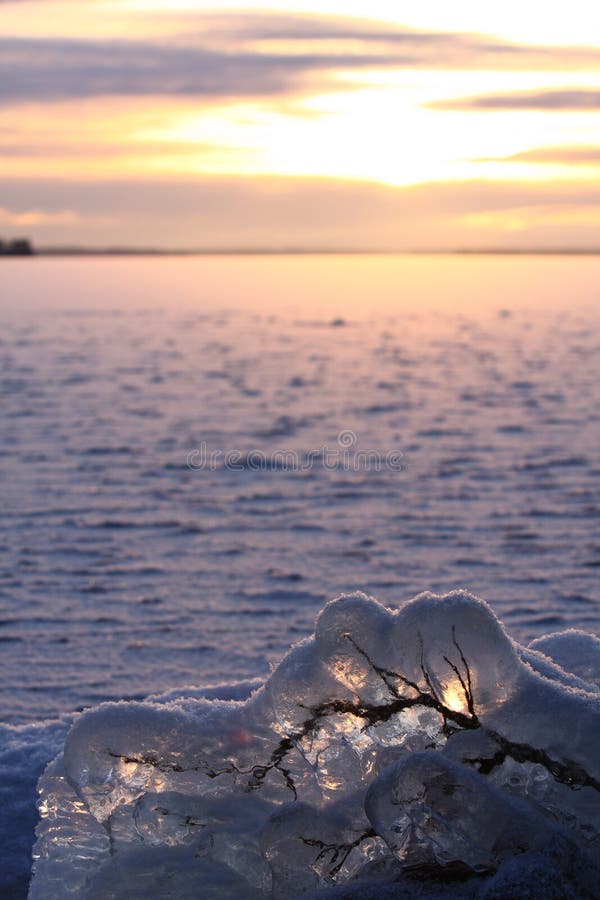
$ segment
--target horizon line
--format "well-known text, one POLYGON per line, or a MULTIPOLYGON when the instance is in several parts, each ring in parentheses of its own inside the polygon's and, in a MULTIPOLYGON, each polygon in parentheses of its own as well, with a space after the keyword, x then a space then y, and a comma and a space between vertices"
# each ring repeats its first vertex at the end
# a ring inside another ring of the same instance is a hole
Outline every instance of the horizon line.
POLYGON ((32 255, 45 257, 56 256, 313 256, 401 256, 441 255, 454 256, 474 255, 519 256, 600 256, 600 247, 512 247, 498 246, 494 247, 414 248, 394 248, 378 249, 368 248, 292 246, 288 247, 224 247, 170 248, 114 246, 98 247, 59 245, 42 246, 38 248, 34 246, 32 255))

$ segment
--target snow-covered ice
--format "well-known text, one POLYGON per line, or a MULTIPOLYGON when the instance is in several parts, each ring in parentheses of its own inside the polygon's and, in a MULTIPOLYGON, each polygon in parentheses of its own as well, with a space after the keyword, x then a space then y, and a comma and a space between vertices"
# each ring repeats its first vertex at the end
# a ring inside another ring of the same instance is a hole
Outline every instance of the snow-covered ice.
MULTIPOLYGON (((237 760, 225 744, 250 741, 235 752, 259 785, 246 793, 229 772, 209 781, 235 801, 219 808, 223 832, 203 858, 203 886, 246 883, 263 892, 265 876, 283 894, 286 879, 311 891, 385 897, 385 880, 394 877, 394 891, 437 890, 435 876, 412 875, 366 818, 363 802, 378 772, 403 763, 401 752, 442 754, 449 764, 469 767, 508 800, 555 810, 559 826, 585 835, 594 819, 596 794, 564 783, 570 767, 546 775, 562 744, 534 761, 506 751, 488 730, 527 746, 529 712, 577 745, 582 720, 570 694, 598 697, 598 605, 598 473, 600 369, 599 258, 443 258, 328 258, 43 259, 11 265, 0 308, 0 389, 2 393, 0 559, 0 896, 24 900, 30 875, 37 779, 62 748, 72 722, 105 722, 109 737, 116 721, 77 713, 107 701, 147 701, 162 739, 154 746, 142 719, 134 741, 127 711, 128 754, 144 746, 169 758, 175 738, 162 729, 174 717, 186 757, 200 751, 237 760), (477 678, 477 717, 486 727, 469 728, 465 693, 444 656, 465 676, 457 648, 438 643, 417 613, 399 642, 387 613, 369 613, 348 601, 344 611, 371 660, 392 659, 396 674, 422 679, 418 634, 427 639, 427 669, 433 688, 454 717, 455 735, 440 729, 440 711, 427 700, 364 726, 352 703, 388 705, 388 688, 346 638, 339 608, 321 617, 316 637, 279 662, 292 644, 309 636, 326 599, 359 587, 391 607, 426 587, 440 594, 464 586, 488 600, 518 645, 500 637, 485 680, 476 642, 457 632, 457 641, 477 678), (310 471, 190 470, 185 463, 192 448, 270 454, 292 451, 302 460, 316 447, 340 448, 339 437, 353 432, 358 452, 402 452, 403 471, 315 467, 310 471), (327 715, 271 768, 271 755, 287 733, 294 736, 325 696, 345 705, 327 715), (316 809, 325 847, 298 842, 316 809), (229 840, 244 866, 235 872, 224 847, 229 840), (290 765, 298 800, 279 770, 290 765), (559 689, 548 709, 547 682, 559 689), (266 686, 245 706, 240 704, 267 679, 266 686), (352 777, 360 797, 344 795, 352 777), (278 817, 286 816, 289 827, 278 836, 278 817), (307 876, 306 853, 319 856, 307 876), (332 861, 340 834, 344 850, 332 861), (303 873, 289 875, 291 858, 303 873)), ((124 797, 109 815, 116 852, 99 872, 106 830, 65 780, 58 762, 52 774, 63 834, 82 834, 81 859, 70 866, 71 843, 53 848, 44 879, 89 867, 101 893, 135 871, 144 871, 147 845, 169 833, 175 842, 164 876, 173 889, 171 861, 191 852, 180 833, 182 816, 191 840, 218 812, 195 787, 194 773, 165 771, 165 784, 140 788, 137 861, 121 852, 130 833, 131 768, 148 766, 116 760, 102 800, 108 812, 123 782, 124 797)), ((579 838, 567 853, 562 832, 545 846, 499 862, 496 874, 477 874, 467 883, 504 897, 506 885, 534 879, 544 897, 565 896, 565 859, 581 853, 579 838)), ((443 897, 470 890, 464 880, 449 881, 451 865, 444 867, 443 897)))
MULTIPOLYGON (((285 898, 332 894, 343 884, 349 897, 459 896, 463 897, 540 896, 593 897, 600 880, 600 700, 597 685, 581 678, 591 672, 592 649, 575 675, 563 667, 569 653, 544 656, 560 639, 539 642, 536 650, 525 650, 509 637, 486 603, 465 592, 455 591, 443 596, 425 593, 391 611, 363 593, 342 596, 324 606, 313 635, 293 648, 265 682, 245 700, 210 699, 191 695, 166 701, 109 703, 76 717, 60 753, 39 781, 40 813, 30 900, 134 898, 219 898, 285 898)), ((587 643, 581 634, 569 637, 570 646, 587 643)))
POLYGON ((0 485, 0 719, 24 725, 115 699, 143 699, 149 693, 263 677, 294 641, 310 635, 317 612, 331 596, 361 588, 391 606, 426 587, 439 593, 464 586, 486 599, 523 644, 550 631, 598 629, 600 386, 600 258, 247 258, 39 259, 7 266, 0 292, 0 485), (340 449, 339 435, 354 432, 358 453, 402 452, 402 471, 314 467, 309 471, 189 470, 187 456, 205 443, 208 452, 295 452, 302 461, 316 448, 340 449))

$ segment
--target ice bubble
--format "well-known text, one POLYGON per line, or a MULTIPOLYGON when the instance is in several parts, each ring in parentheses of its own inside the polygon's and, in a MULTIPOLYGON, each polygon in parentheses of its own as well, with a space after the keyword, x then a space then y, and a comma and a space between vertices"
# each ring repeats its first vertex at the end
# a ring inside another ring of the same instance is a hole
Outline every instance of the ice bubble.
MULTIPOLYGON (((395 662, 394 648, 391 635, 393 614, 375 600, 360 593, 340 597, 327 605, 317 620, 315 639, 319 654, 337 682, 355 694, 365 703, 376 703, 383 702, 390 697, 390 686, 387 682, 385 673, 395 662)), ((394 685, 397 679, 391 679, 390 684, 394 685)))
POLYGON ((542 844, 547 838, 549 827, 536 812, 506 798, 479 774, 431 751, 414 754, 389 769, 369 787, 365 801, 366 811, 376 833, 380 834, 399 861, 407 868, 460 866, 476 871, 494 871, 504 859, 542 844))
POLYGON ((515 690, 519 670, 517 653, 513 644, 487 604, 462 591, 454 591, 444 596, 424 593, 405 605, 397 616, 395 638, 399 664, 405 673, 423 686, 429 680, 445 705, 458 712, 468 713, 472 702, 474 712, 480 717, 505 702, 515 690))

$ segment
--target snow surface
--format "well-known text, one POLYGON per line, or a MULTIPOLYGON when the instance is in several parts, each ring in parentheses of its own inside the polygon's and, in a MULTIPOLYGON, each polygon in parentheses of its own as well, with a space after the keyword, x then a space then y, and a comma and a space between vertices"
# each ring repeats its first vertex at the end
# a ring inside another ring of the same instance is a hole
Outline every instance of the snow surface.
POLYGON ((600 258, 305 258, 39 259, 2 265, 0 288, 0 488, 0 721, 16 725, 44 720, 110 700, 143 699, 150 692, 264 677, 294 641, 310 635, 316 615, 329 598, 359 587, 391 606, 427 587, 439 593, 464 586, 488 600, 516 638, 525 644, 549 631, 598 628, 600 385, 600 258), (187 455, 205 441, 210 451, 296 452, 302 461, 316 448, 339 449, 338 435, 352 430, 358 452, 402 452, 403 471, 312 468, 309 472, 187 469, 187 455))
MULTIPOLYGON (((562 637, 525 646, 551 629, 598 629, 598 476, 600 360, 599 260, 566 258, 324 258, 256 259, 102 259, 14 261, 1 288, 0 349, 2 515, 0 519, 0 780, 0 896, 22 898, 26 893, 35 820, 35 784, 44 767, 61 749, 75 710, 159 692, 195 717, 194 700, 209 693, 184 686, 246 680, 233 699, 242 700, 296 640, 309 636, 325 599, 359 586, 392 607, 426 586, 439 593, 465 585, 488 600, 521 645, 514 647, 521 662, 554 683, 598 694, 593 637, 584 638, 567 650, 562 637), (189 451, 206 441, 210 449, 271 452, 292 449, 302 460, 315 447, 338 448, 338 435, 352 429, 359 451, 403 452, 403 472, 314 469, 304 474, 282 471, 189 471, 186 462, 189 451)), ((548 898, 561 888, 560 868, 535 850, 499 867, 515 869, 526 856, 548 898)), ((314 695, 309 663, 303 689, 314 695)), ((212 698, 232 696, 216 686, 212 698)))
POLYGON ((37 782, 50 760, 60 752, 73 716, 49 722, 23 726, 0 725, 0 896, 4 898, 21 898, 26 896, 31 872, 31 852, 38 815, 36 807, 37 782))
MULTIPOLYGON (((40 811, 30 900, 147 898, 177 898, 283 900, 299 896, 348 897, 593 897, 600 881, 600 700, 596 687, 549 661, 542 675, 525 660, 544 661, 540 652, 526 651, 510 639, 486 603, 463 591, 440 596, 425 592, 393 612, 362 593, 342 596, 326 605, 318 618, 314 635, 293 648, 265 682, 246 699, 205 699, 198 692, 160 702, 110 702, 76 717, 60 753, 40 779, 40 811)), ((252 685, 237 689, 240 698, 252 685)))

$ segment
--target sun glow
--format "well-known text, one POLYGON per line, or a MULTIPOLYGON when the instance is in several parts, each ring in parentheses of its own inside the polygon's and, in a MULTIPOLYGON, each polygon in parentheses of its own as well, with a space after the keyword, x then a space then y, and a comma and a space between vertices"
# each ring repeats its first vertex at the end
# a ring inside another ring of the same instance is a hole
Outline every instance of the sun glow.
POLYGON ((463 686, 458 682, 453 682, 443 688, 443 703, 446 708, 454 712, 466 714, 468 711, 468 707, 463 686))
MULTIPOLYGON (((366 13, 363 1, 310 0, 304 3, 278 0, 260 8, 244 0, 92 0, 83 4, 64 0, 17 2, 2 3, 0 39, 12 65, 0 107, 0 161, 5 178, 24 180, 52 178, 68 181, 196 181, 219 177, 246 183, 254 179, 284 179, 293 193, 295 181, 311 179, 403 189, 429 185, 433 206, 420 204, 417 213, 430 215, 436 235, 442 220, 455 233, 454 246, 479 230, 497 240, 546 228, 548 210, 557 208, 556 192, 595 184, 600 166, 600 51, 590 46, 600 15, 587 1, 573 0, 567 18, 562 7, 535 11, 513 1, 493 7, 470 0, 423 0, 422 4, 373 0, 366 13), (519 187, 547 189, 549 195, 488 209, 472 185, 505 183, 514 195, 519 187), (433 197, 446 192, 437 213, 433 197)), ((566 205, 561 196, 555 226, 592 232, 600 215, 596 201, 566 205)), ((86 221, 86 214, 62 199, 39 211, 39 222, 60 222, 66 208, 86 221)), ((3 203, 13 220, 38 206, 37 198, 20 207, 3 203)), ((396 213, 392 211, 387 233, 396 232, 396 213)))
MULTIPOLYGON (((542 145, 600 143, 600 123, 591 122, 585 113, 572 113, 566 123, 544 112, 502 111, 477 115, 461 111, 437 112, 426 105, 440 97, 439 77, 432 73, 391 77, 372 73, 373 85, 348 91, 326 93, 285 104, 235 104, 169 117, 161 127, 138 132, 141 140, 168 140, 176 151, 177 145, 198 143, 199 151, 196 160, 174 158, 177 168, 191 165, 195 172, 228 173, 234 170, 245 175, 266 174, 316 176, 371 180, 398 186, 430 181, 448 181, 475 178, 542 180, 551 177, 577 178, 591 174, 585 167, 528 163, 505 163, 504 158, 542 145), (206 147, 222 148, 209 158, 206 147)), ((484 90, 494 91, 509 84, 526 88, 541 83, 550 88, 560 82, 556 75, 508 77, 489 72, 480 79, 484 90)), ((464 73, 446 73, 445 94, 459 96, 469 90, 472 76, 464 73)), ((168 171, 174 159, 153 160, 151 165, 168 171)), ((339 75, 341 87, 351 79, 351 75, 339 75)))

